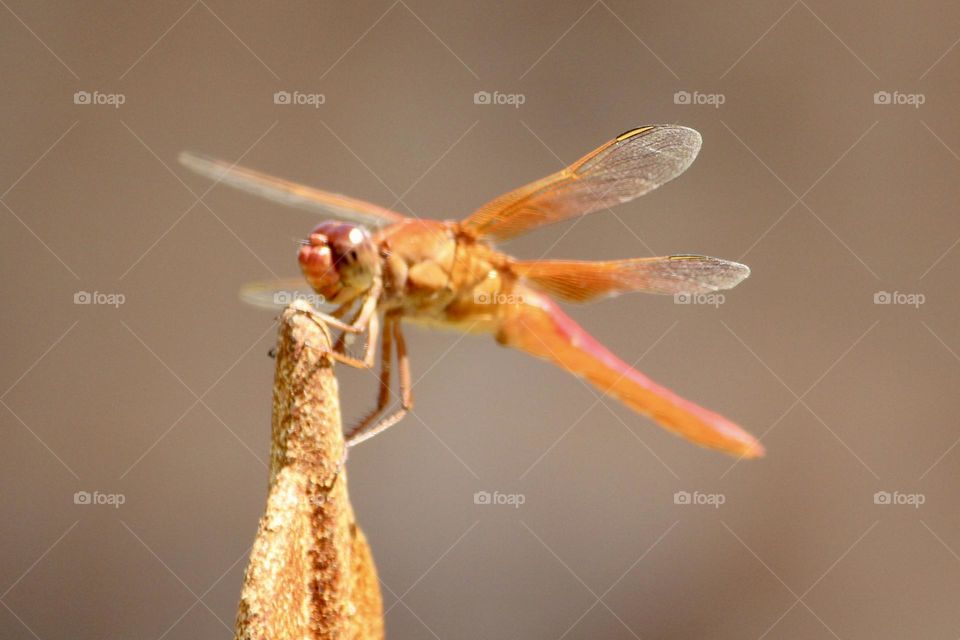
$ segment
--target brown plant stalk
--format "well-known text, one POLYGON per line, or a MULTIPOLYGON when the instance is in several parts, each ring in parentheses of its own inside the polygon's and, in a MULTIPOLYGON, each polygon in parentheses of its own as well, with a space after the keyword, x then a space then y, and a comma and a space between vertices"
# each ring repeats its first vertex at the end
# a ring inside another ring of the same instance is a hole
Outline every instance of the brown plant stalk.
POLYGON ((279 332, 273 393, 272 438, 268 498, 244 579, 236 623, 236 640, 362 640, 383 638, 382 602, 375 567, 365 536, 356 524, 347 491, 344 444, 333 360, 328 355, 331 343, 328 330, 309 315, 309 305, 297 300, 283 312, 279 332))

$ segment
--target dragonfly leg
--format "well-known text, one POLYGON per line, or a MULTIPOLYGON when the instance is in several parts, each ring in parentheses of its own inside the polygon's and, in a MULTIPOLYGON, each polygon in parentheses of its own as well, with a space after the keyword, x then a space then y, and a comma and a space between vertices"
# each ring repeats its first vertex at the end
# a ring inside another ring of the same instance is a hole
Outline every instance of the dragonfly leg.
POLYGON ((382 291, 382 285, 380 281, 376 280, 367 295, 362 304, 358 315, 352 324, 351 333, 362 333, 372 318, 376 316, 377 307, 382 291))
MULTIPOLYGON (((396 344, 397 357, 399 365, 399 382, 401 401, 401 408, 372 426, 369 425, 373 418, 380 414, 385 407, 378 406, 377 410, 349 433, 346 437, 346 443, 348 447, 352 447, 377 435, 400 421, 413 407, 412 388, 409 361, 405 341, 399 320, 392 320, 389 329, 396 344)), ((381 398, 384 393, 381 386, 381 398)), ((384 336, 388 335, 385 328, 384 336)), ((386 383, 389 385, 389 376, 386 383)))
POLYGON ((389 403, 390 397, 390 386, 392 370, 393 346, 392 336, 393 324, 397 320, 391 315, 387 315, 384 321, 383 334, 381 340, 381 359, 379 375, 379 389, 376 407, 362 419, 345 433, 345 439, 349 442, 351 438, 367 430, 384 411, 389 403))
POLYGON ((353 324, 349 324, 332 315, 312 308, 307 314, 317 322, 321 322, 329 326, 348 333, 358 333, 362 332, 362 328, 358 328, 353 324))
MULTIPOLYGON (((317 323, 323 323, 343 331, 343 333, 329 352, 330 356, 337 361, 357 368, 372 369, 375 359, 376 343, 379 331, 379 321, 376 313, 382 286, 378 279, 367 294, 355 319, 348 324, 333 316, 313 309, 304 312, 317 323), (359 334, 365 331, 369 332, 363 359, 356 358, 346 353, 345 335, 350 334, 359 334)), ((336 315, 342 315, 349 309, 349 305, 343 305, 333 312, 336 315)))
MULTIPOLYGON (((350 301, 331 311, 329 315, 334 318, 339 319, 351 308, 355 301, 350 301)), ((345 352, 344 340, 347 333, 342 331, 337 343, 333 347, 334 351, 345 352)), ((272 358, 276 358, 276 348, 274 347, 268 351, 268 357, 272 358)), ((278 321, 280 320, 279 316, 274 319, 278 321)), ((309 317, 314 318, 313 313, 309 317)))
MULTIPOLYGON (((364 369, 373 369, 376 352, 376 344, 379 332, 379 319, 375 314, 366 322, 367 336, 363 359, 356 358, 347 354, 336 347, 330 350, 330 356, 335 360, 352 367, 364 369)), ((339 339, 336 346, 340 345, 339 339)))
POLYGON ((330 326, 345 332, 355 334, 363 333, 371 319, 375 314, 382 289, 382 283, 377 279, 366 294, 359 313, 353 322, 349 323, 344 322, 335 316, 345 314, 352 302, 338 308, 331 314, 312 309, 308 312, 311 317, 330 326))

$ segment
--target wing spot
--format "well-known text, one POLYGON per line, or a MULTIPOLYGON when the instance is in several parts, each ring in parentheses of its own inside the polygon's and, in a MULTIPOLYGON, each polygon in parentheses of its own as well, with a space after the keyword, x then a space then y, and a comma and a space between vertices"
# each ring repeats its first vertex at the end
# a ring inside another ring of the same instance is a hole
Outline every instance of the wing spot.
POLYGON ((616 142, 620 142, 628 139, 653 129, 655 126, 647 126, 633 129, 621 134, 615 138, 616 142))

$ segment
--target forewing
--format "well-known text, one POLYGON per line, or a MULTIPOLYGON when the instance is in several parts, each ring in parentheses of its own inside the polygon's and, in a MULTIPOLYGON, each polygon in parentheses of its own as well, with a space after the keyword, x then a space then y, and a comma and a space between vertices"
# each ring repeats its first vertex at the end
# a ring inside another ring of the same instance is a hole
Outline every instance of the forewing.
POLYGON ((595 262, 552 260, 515 261, 511 266, 513 271, 556 298, 574 302, 586 302, 600 297, 617 295, 634 291, 669 295, 680 293, 699 294, 732 288, 748 276, 751 270, 745 265, 712 257, 697 255, 676 255, 671 256, 595 262))
POLYGON ((197 173, 215 181, 282 204, 373 227, 381 227, 406 219, 401 214, 362 200, 317 189, 265 174, 224 161, 189 152, 182 152, 179 157, 180 163, 197 173))
POLYGON ((461 223, 462 229, 471 235, 504 240, 543 225, 607 208, 633 199, 650 191, 680 175, 695 159, 701 144, 700 134, 693 129, 670 125, 655 125, 630 130, 595 150, 561 171, 503 195, 480 208, 461 223))
POLYGON ((505 308, 497 341, 545 359, 590 382, 601 392, 614 397, 632 409, 651 418, 665 428, 699 445, 743 457, 757 457, 763 455, 763 447, 755 438, 734 423, 720 415, 696 405, 653 381, 615 356, 561 311, 548 297, 522 287, 514 291, 514 297, 518 302, 505 308))

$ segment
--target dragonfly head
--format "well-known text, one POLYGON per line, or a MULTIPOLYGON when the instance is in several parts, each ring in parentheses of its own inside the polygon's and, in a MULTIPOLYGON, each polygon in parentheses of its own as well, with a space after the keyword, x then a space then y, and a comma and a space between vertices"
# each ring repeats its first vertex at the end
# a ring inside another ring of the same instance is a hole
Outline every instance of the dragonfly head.
POLYGON ((306 243, 299 250, 298 258, 303 273, 312 288, 330 302, 336 303, 340 299, 346 299, 348 294, 363 292, 369 288, 380 271, 379 255, 370 233, 362 226, 343 222, 329 221, 317 225, 310 234, 306 243))

